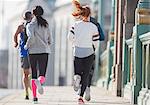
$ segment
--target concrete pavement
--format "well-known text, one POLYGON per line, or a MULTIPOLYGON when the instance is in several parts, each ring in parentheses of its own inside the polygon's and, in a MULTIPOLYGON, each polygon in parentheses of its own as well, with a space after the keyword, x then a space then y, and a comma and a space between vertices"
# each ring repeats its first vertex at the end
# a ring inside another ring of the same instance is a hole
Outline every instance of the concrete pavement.
POLYGON ((11 89, 2 89, 4 88, 0 89, 0 99, 7 96, 8 95, 15 93, 15 92, 19 90, 11 89))
MULTIPOLYGON (((74 92, 72 87, 44 87, 44 94, 42 95, 38 95, 39 99, 38 105, 78 105, 77 102, 78 97, 77 96, 75 92, 74 92)), ((89 102, 85 102, 85 105, 130 105, 129 100, 123 99, 125 98, 116 97, 112 95, 111 94, 111 93, 102 88, 94 87, 93 86, 91 90, 92 100, 89 102)), ((0 101, 0 105, 35 105, 32 102, 32 97, 30 94, 30 100, 24 100, 24 95, 22 90, 20 90, 16 92, 1 99, 0 101)))

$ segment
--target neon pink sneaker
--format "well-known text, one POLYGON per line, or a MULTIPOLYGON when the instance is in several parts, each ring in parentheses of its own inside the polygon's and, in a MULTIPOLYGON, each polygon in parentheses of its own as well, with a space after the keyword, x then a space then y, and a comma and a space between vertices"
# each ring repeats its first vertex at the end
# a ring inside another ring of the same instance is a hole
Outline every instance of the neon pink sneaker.
POLYGON ((84 105, 84 100, 81 98, 78 99, 78 104, 83 105, 84 105))

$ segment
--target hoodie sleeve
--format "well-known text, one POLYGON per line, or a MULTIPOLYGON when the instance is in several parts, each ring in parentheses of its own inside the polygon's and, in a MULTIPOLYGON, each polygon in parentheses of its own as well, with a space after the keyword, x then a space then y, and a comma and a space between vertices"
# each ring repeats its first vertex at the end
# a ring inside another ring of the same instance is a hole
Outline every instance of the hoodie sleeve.
POLYGON ((28 37, 25 47, 25 49, 27 49, 33 44, 35 39, 34 38, 34 29, 33 24, 28 24, 26 27, 26 32, 28 37))
POLYGON ((71 40, 69 41, 74 42, 75 38, 75 31, 74 33, 75 30, 74 29, 75 25, 73 25, 70 29, 68 33, 68 40, 71 40))
POLYGON ((52 31, 50 27, 48 27, 48 43, 49 45, 54 43, 52 35, 52 31))
POLYGON ((98 30, 96 26, 97 25, 94 25, 92 35, 93 44, 95 48, 97 48, 99 43, 99 35, 98 30))

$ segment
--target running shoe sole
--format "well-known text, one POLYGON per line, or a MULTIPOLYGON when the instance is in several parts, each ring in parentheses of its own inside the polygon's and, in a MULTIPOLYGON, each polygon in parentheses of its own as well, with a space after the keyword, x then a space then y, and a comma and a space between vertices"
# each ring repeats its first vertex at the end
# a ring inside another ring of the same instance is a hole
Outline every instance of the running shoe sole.
POLYGON ((85 99, 86 101, 90 101, 91 100, 90 89, 88 86, 85 91, 85 99))
POLYGON ((44 90, 39 80, 36 80, 36 84, 38 89, 39 94, 43 94, 44 92, 44 90))
POLYGON ((74 87, 74 90, 77 91, 79 90, 80 86, 81 77, 79 75, 75 75, 74 78, 74 85, 73 83, 74 87))

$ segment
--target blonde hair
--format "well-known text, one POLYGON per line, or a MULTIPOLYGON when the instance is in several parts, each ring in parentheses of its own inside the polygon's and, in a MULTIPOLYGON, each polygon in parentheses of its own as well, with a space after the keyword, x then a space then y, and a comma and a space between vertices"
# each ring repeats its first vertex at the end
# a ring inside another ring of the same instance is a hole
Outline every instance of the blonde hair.
POLYGON ((90 15, 91 11, 88 5, 81 6, 81 5, 78 1, 74 0, 73 0, 73 4, 74 4, 76 9, 75 10, 72 14, 74 17, 79 16, 88 17, 90 15))

